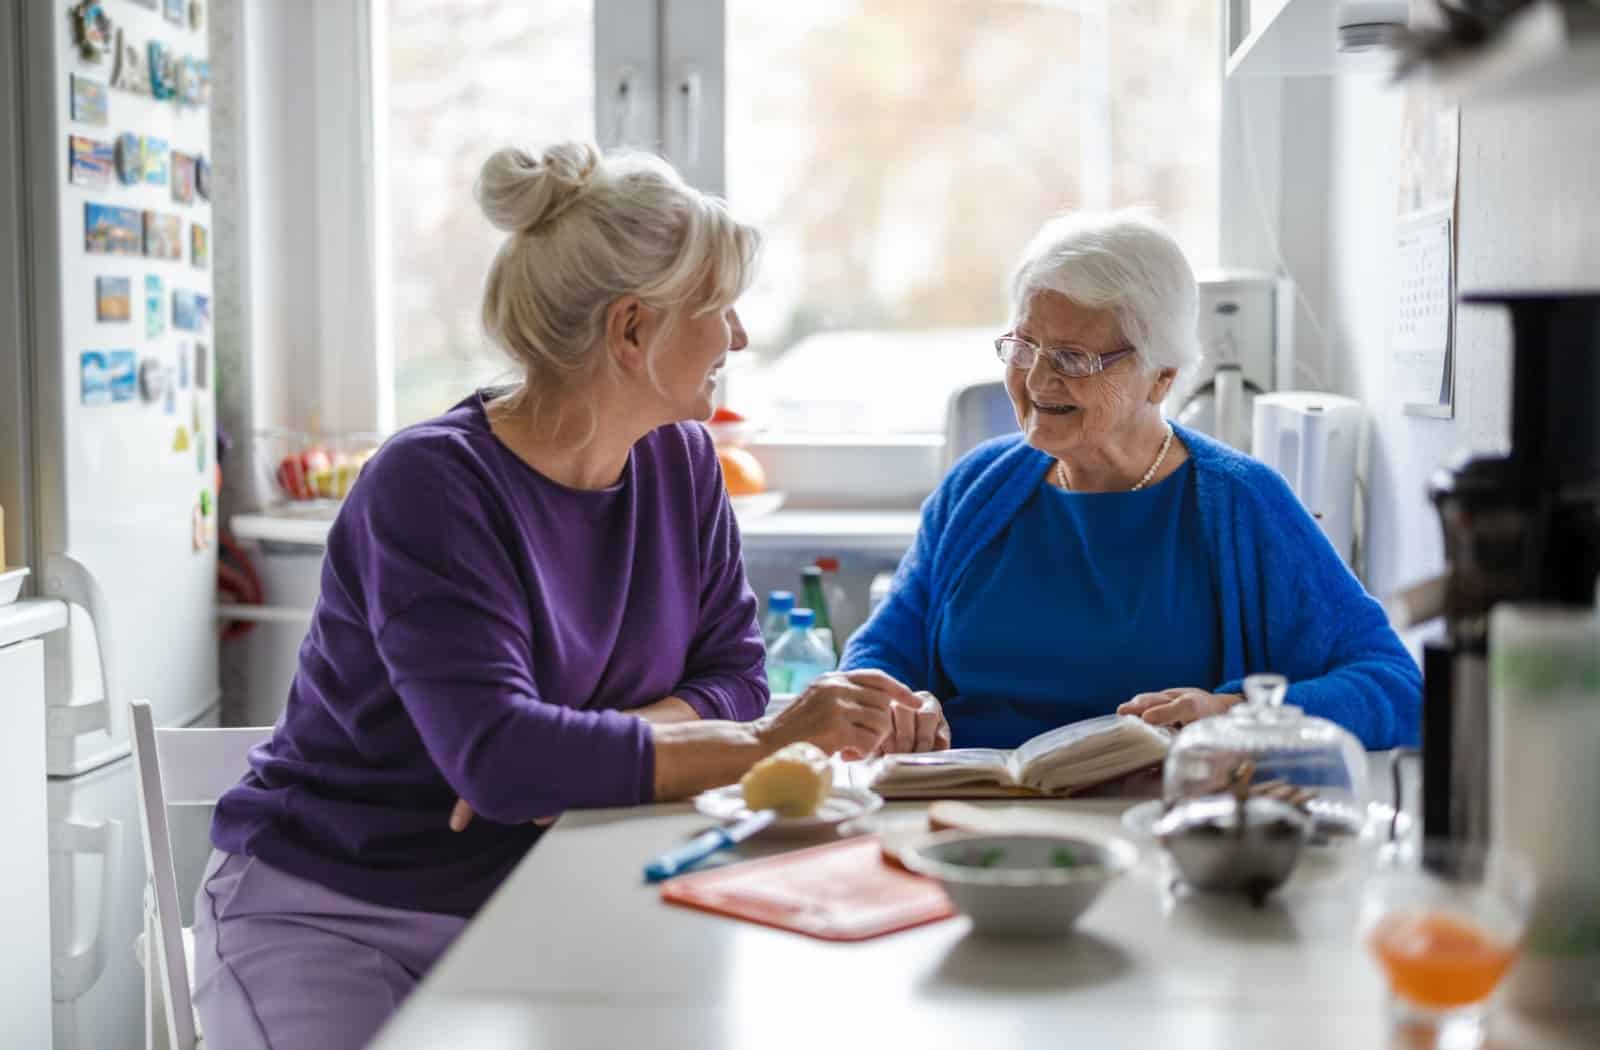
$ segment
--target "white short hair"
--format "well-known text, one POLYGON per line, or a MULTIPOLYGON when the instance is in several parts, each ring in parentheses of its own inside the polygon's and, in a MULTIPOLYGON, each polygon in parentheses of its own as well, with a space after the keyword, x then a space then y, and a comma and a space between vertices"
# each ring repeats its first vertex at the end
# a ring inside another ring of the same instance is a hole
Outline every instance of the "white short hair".
POLYGON ((1122 210, 1108 213, 1071 213, 1048 220, 1030 241, 1012 275, 1009 287, 1013 329, 1025 319, 1031 296, 1043 291, 1054 291, 1080 305, 1094 309, 1111 309, 1117 317, 1125 340, 1137 350, 1144 367, 1185 369, 1200 360, 1197 330, 1198 290, 1193 271, 1180 246, 1167 230, 1142 210, 1122 210))

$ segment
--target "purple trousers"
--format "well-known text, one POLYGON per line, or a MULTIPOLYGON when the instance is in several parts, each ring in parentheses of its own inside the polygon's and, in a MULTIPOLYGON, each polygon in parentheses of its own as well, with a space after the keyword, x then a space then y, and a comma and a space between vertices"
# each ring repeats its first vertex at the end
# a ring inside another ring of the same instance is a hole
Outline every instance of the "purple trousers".
POLYGON ((457 916, 392 908, 363 902, 273 868, 256 858, 213 851, 196 897, 194 933, 194 1002, 207 1045, 229 1050, 354 1049, 366 1044, 464 927, 466 920, 457 916))

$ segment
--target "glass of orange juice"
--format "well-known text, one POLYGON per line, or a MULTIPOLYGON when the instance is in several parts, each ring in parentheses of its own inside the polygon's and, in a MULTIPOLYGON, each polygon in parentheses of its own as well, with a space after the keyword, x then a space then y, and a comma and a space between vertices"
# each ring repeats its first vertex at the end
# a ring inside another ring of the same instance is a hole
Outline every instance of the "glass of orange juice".
POLYGON ((1490 998, 1516 960, 1533 898, 1535 881, 1531 864, 1517 852, 1497 847, 1434 840, 1395 848, 1382 857, 1364 894, 1362 927, 1364 941, 1388 979, 1396 1023, 1407 1029, 1406 1045, 1461 1050, 1481 1045, 1490 998))

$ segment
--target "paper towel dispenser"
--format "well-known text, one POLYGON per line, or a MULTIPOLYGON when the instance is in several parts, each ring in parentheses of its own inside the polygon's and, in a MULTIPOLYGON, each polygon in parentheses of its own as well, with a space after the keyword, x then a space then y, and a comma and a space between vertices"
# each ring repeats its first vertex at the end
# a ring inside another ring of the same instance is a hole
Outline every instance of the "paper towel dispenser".
POLYGON ((1254 398, 1251 455, 1276 469, 1286 480, 1346 563, 1355 565, 1357 463, 1365 415, 1359 402, 1348 397, 1312 392, 1278 392, 1254 398))

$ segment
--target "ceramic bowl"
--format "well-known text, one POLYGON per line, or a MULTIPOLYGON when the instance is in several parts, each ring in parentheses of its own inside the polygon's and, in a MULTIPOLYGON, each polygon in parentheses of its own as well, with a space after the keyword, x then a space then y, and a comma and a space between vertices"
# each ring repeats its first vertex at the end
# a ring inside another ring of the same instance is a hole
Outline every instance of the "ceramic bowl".
POLYGON ((1110 882, 1137 864, 1137 849, 1124 840, 1040 833, 994 834, 951 831, 934 834, 902 847, 899 858, 911 870, 938 880, 957 909, 971 918, 975 930, 988 934, 1032 937, 1065 935, 1110 882))

